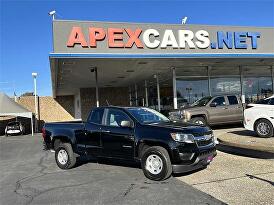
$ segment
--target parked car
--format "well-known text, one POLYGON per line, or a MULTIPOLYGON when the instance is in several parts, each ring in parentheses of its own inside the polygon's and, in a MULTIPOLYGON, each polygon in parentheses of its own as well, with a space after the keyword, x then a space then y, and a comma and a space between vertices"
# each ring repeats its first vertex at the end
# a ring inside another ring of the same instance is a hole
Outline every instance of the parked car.
POLYGON ((43 134, 45 149, 51 149, 55 150, 55 160, 60 169, 67 169, 71 168, 76 164, 76 155, 89 155, 98 158, 108 158, 128 160, 140 162, 145 176, 152 180, 162 180, 167 179, 172 173, 178 173, 187 172, 206 167, 213 159, 216 155, 215 142, 211 129, 205 126, 191 125, 187 123, 176 123, 171 121, 166 117, 153 109, 140 107, 99 107, 92 110, 88 118, 87 122, 75 123, 46 123, 43 128, 43 134))
POLYGON ((12 121, 14 122, 9 122, 6 127, 5 130, 5 134, 6 136, 11 135, 23 135, 25 132, 25 128, 22 124, 21 122, 17 121, 12 121))
POLYGON ((176 121, 191 122, 196 124, 205 125, 210 125, 225 124, 243 122, 243 107, 241 102, 239 98, 235 95, 219 95, 217 96, 207 96, 200 99, 188 107, 177 110, 174 110, 169 113, 169 119, 176 121))
POLYGON ((271 97, 261 100, 256 103, 252 104, 248 104, 244 112, 244 127, 249 130, 254 131, 256 132, 258 136, 263 137, 272 137, 274 133, 273 134, 274 120, 274 96, 271 96, 271 97))

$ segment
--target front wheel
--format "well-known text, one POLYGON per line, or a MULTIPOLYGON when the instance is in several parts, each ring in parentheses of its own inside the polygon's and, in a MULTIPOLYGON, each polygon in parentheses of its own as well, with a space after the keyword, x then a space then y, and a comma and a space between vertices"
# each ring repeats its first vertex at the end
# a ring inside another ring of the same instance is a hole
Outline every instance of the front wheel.
POLYGON ((59 168, 64 169, 69 169, 75 166, 76 162, 76 157, 73 151, 72 147, 70 143, 61 143, 55 151, 55 159, 57 164, 59 168))
POLYGON ((272 137, 273 135, 273 126, 271 122, 269 120, 265 119, 260 119, 255 125, 255 130, 258 136, 260 137, 269 138, 267 137, 272 137))
POLYGON ((168 153, 166 149, 162 147, 158 146, 154 146, 145 150, 141 158, 141 165, 145 176, 150 179, 152 180, 159 181, 164 180, 170 177, 172 172, 172 168, 170 158, 168 153))

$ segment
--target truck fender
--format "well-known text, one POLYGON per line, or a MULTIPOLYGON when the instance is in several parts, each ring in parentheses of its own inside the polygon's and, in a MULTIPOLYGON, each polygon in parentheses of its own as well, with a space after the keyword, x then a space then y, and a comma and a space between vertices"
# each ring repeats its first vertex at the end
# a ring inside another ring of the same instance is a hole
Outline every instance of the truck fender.
POLYGON ((56 140, 60 140, 64 142, 69 142, 72 146, 73 150, 75 150, 75 146, 76 142, 75 134, 72 131, 68 130, 60 129, 56 129, 52 134, 52 147, 54 148, 55 139, 56 140))
POLYGON ((172 158, 172 153, 170 148, 168 144, 164 142, 160 141, 144 140, 142 140, 137 143, 134 155, 135 158, 140 159, 142 155, 142 151, 143 152, 145 147, 158 146, 160 146, 164 148, 168 151, 170 158, 171 160, 172 158))

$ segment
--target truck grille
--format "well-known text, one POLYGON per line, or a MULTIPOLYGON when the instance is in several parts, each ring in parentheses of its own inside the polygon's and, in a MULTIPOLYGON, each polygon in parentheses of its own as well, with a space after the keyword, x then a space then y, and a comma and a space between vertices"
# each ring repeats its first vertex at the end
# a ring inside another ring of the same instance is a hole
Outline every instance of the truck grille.
POLYGON ((197 144, 200 148, 202 146, 206 146, 212 143, 212 139, 208 140, 203 140, 197 141, 197 144))
POLYGON ((198 136, 200 137, 195 137, 195 140, 198 147, 202 147, 212 144, 214 142, 214 138, 212 134, 207 134, 209 135, 198 136))
POLYGON ((200 152, 198 156, 201 156, 213 153, 214 152, 216 152, 216 148, 211 148, 213 149, 210 149, 206 151, 200 152))
POLYGON ((170 112, 169 115, 169 119, 176 121, 176 120, 180 120, 182 117, 180 113, 181 112, 170 112))

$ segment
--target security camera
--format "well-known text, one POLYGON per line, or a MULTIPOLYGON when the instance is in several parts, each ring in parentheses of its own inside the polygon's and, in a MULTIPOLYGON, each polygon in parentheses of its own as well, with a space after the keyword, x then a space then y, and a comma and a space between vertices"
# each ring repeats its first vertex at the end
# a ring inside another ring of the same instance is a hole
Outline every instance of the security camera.
POLYGON ((54 9, 52 12, 51 10, 48 14, 51 16, 57 13, 56 12, 54 9))

